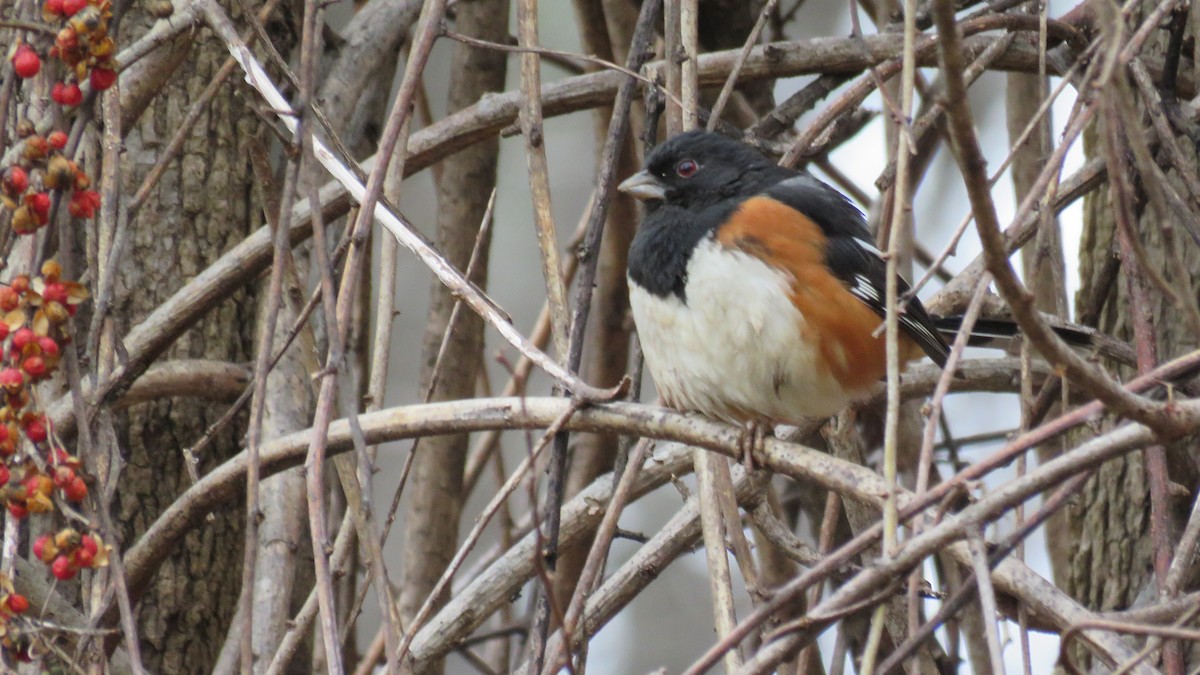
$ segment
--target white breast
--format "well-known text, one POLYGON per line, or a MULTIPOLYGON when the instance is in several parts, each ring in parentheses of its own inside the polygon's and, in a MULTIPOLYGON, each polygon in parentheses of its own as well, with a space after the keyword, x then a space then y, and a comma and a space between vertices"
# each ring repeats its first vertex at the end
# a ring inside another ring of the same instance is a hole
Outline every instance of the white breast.
POLYGON ((647 365, 663 398, 674 408, 701 412, 723 420, 740 422, 751 416, 778 422, 794 422, 802 417, 831 415, 845 405, 852 396, 819 364, 820 354, 801 337, 805 320, 789 299, 790 277, 753 257, 724 247, 708 238, 698 245, 687 267, 686 304, 673 294, 662 299, 630 282, 630 301, 647 365))

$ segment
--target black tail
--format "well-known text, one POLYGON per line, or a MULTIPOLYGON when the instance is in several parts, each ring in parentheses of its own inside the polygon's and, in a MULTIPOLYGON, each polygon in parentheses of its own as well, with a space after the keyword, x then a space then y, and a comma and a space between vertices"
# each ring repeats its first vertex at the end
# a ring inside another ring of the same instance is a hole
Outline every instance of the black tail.
MULTIPOLYGON (((1078 349, 1093 350, 1104 356, 1132 365, 1135 361, 1133 350, 1127 343, 1115 339, 1094 329, 1076 324, 1070 324, 1046 317, 1052 324, 1052 329, 1067 344, 1078 349)), ((1021 338, 1020 329, 1014 321, 1006 319, 980 318, 975 323, 968 341, 969 345, 974 346, 1007 349, 1021 338)), ((946 335, 948 340, 952 340, 960 330, 962 322, 962 316, 934 316, 934 322, 939 331, 946 335)))

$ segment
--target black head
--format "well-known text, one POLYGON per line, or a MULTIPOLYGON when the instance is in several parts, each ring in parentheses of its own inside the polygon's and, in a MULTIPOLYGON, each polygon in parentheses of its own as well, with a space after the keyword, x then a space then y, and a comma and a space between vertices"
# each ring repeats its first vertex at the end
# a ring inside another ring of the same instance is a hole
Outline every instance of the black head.
POLYGON ((620 190, 651 204, 662 202, 681 207, 703 206, 715 203, 731 196, 745 194, 746 188, 756 188, 778 169, 775 163, 748 145, 716 133, 699 130, 677 135, 654 149, 648 157, 643 171, 632 176, 619 186, 620 190))

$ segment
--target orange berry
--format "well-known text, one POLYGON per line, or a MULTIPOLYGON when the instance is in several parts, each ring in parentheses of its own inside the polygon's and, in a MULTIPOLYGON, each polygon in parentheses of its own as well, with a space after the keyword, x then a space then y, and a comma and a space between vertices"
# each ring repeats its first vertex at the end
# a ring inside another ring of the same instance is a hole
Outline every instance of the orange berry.
POLYGON ((50 150, 48 142, 45 138, 39 135, 34 135, 27 138, 22 149, 22 155, 26 160, 35 161, 42 159, 48 155, 50 150))
POLYGON ((76 168, 75 163, 60 155, 55 155, 49 160, 44 178, 45 187, 52 189, 70 189, 74 183, 76 168))
POLYGON ((61 276, 62 272, 61 265, 54 260, 51 259, 44 262, 40 269, 41 275, 45 278, 47 282, 55 281, 61 276))
MULTIPOLYGON (((20 306, 20 295, 10 287, 0 287, 0 310, 8 313, 20 306)), ((7 324, 0 323, 0 325, 7 327, 7 324)))

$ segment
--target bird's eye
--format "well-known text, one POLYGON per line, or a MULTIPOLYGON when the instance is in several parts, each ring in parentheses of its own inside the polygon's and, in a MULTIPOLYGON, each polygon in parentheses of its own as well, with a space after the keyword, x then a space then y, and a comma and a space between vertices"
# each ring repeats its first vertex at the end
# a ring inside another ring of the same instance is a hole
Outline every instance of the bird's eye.
POLYGON ((696 174, 699 169, 699 165, 693 160, 689 159, 685 159, 678 163, 675 170, 677 175, 682 178, 689 178, 696 174))

